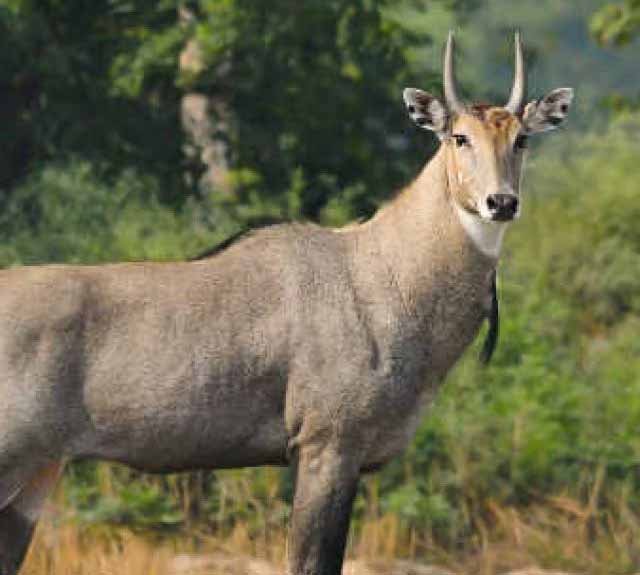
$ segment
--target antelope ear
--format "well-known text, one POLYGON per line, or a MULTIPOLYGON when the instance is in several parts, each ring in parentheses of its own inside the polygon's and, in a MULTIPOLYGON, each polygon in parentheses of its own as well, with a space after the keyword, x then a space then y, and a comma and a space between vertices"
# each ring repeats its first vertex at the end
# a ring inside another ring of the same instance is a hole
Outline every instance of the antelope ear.
POLYGON ((531 134, 540 133, 556 129, 564 122, 574 97, 574 93, 572 88, 559 88, 551 92, 544 97, 538 100, 528 103, 523 114, 523 124, 527 133, 531 134))
POLYGON ((433 131, 440 136, 444 134, 446 130, 448 117, 447 111, 444 105, 436 98, 430 94, 421 90, 413 88, 405 88, 403 92, 403 98, 408 112, 411 117, 419 127, 433 131))

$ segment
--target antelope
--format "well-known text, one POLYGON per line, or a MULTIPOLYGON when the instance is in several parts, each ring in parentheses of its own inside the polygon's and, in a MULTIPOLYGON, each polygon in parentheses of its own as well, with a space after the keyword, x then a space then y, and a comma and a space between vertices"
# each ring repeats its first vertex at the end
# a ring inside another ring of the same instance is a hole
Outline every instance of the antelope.
POLYGON ((491 285, 505 229, 520 213, 520 180, 528 136, 557 128, 565 119, 574 94, 566 87, 525 105, 525 64, 520 37, 516 37, 515 80, 506 106, 468 105, 458 97, 454 75, 453 38, 450 33, 444 55, 444 102, 419 89, 404 89, 406 109, 418 126, 435 132, 442 145, 413 182, 369 221, 338 230, 300 223, 271 226, 249 234, 209 257, 190 262, 113 264, 98 266, 49 265, 6 269, 0 277, 0 573, 14 575, 20 567, 44 502, 67 461, 88 457, 119 462, 150 473, 292 464, 297 473, 287 552, 288 575, 338 575, 341 570, 352 504, 361 474, 378 469, 405 448, 444 377, 477 334, 490 306, 491 285))

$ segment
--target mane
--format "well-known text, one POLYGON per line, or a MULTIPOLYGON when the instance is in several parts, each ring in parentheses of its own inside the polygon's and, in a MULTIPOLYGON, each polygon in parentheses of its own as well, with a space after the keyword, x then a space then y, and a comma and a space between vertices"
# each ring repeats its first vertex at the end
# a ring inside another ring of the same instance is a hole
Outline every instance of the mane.
POLYGON ((223 240, 217 244, 203 251, 194 257, 189 258, 187 261, 197 261, 207 259, 219 254, 227 249, 231 246, 241 242, 243 240, 266 228, 288 223, 286 220, 277 218, 265 217, 254 222, 254 225, 243 229, 223 240))

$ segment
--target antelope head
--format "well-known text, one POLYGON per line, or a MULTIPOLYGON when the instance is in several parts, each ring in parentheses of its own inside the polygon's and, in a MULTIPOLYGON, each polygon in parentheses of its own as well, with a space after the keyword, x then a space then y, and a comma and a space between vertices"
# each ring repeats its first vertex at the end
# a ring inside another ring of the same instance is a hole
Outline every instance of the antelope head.
POLYGON ((408 112, 418 126, 435 132, 443 143, 449 192, 466 226, 504 228, 503 223, 511 221, 520 215, 520 177, 529 136, 558 128, 565 119, 573 98, 573 90, 569 88, 556 89, 542 98, 526 103, 526 74, 522 43, 518 32, 515 38, 515 78, 508 102, 503 106, 465 104, 458 95, 454 71, 454 38, 450 32, 444 55, 444 103, 425 91, 412 88, 405 89, 403 95, 408 112))

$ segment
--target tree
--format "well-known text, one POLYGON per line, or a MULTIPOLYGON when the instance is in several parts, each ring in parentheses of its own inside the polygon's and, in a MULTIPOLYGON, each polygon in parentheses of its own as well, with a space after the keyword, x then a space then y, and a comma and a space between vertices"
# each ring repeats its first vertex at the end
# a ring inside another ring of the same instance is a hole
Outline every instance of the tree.
POLYGON ((350 215, 370 213, 377 202, 388 194, 407 177, 408 158, 415 160, 415 152, 404 135, 407 127, 400 98, 401 89, 410 80, 403 52, 414 40, 399 25, 383 16, 388 0, 347 2, 340 0, 312 0, 303 3, 287 0, 266 3, 254 0, 238 0, 228 3, 202 2, 202 20, 196 31, 209 64, 197 80, 203 87, 227 100, 232 114, 231 148, 233 165, 257 175, 250 183, 240 187, 243 202, 256 190, 263 190, 285 205, 290 214, 316 219, 332 198, 339 197, 353 209, 350 215), (299 196, 294 198, 288 193, 296 184, 298 180, 299 196))
POLYGON ((99 165, 108 173, 130 166, 155 174, 164 182, 162 193, 166 201, 176 203, 184 196, 182 143, 178 107, 180 92, 174 81, 175 69, 172 62, 181 42, 180 31, 175 25, 175 8, 165 2, 100 0, 94 2, 45 0, 1 0, 0 5, 0 64, 3 70, 3 79, 0 95, 0 118, 3 128, 0 138, 0 188, 8 195, 13 186, 32 170, 53 159, 58 161, 69 156, 81 156, 99 165), (132 98, 121 89, 118 63, 147 36, 169 26, 172 33, 170 39, 164 34, 162 47, 157 39, 147 74, 149 85, 132 98))
MULTIPOLYGON (((78 0, 0 0, 0 61, 6 78, 0 98, 0 113, 4 128, 0 143, 0 186, 6 193, 30 171, 53 159, 76 156, 96 164, 108 179, 128 167, 157 176, 162 183, 161 199, 178 208, 186 196, 199 192, 189 184, 197 181, 198 169, 184 153, 184 135, 180 123, 180 100, 186 92, 201 92, 223 104, 225 129, 214 136, 227 142, 234 194, 218 197, 218 207, 242 221, 266 214, 326 220, 335 223, 371 213, 377 204, 414 173, 432 140, 417 133, 405 119, 400 94, 406 83, 439 84, 439 73, 427 71, 426 78, 412 79, 405 52, 415 44, 429 42, 428 34, 414 35, 389 14, 399 7, 390 0, 308 0, 277 0, 267 3, 260 0, 99 0, 89 3, 78 0), (204 65, 198 70, 180 68, 177 62, 186 44, 196 39, 204 65), (187 8, 194 18, 189 22, 180 21, 179 12, 187 8)), ((441 1, 450 10, 476 5, 475 0, 441 1)))
MULTIPOLYGON (((412 79, 405 53, 415 42, 428 42, 428 36, 416 37, 387 14, 394 5, 390 0, 311 0, 307 1, 277 0, 267 3, 257 0, 203 0, 187 3, 193 21, 184 27, 185 39, 197 40, 202 65, 182 71, 176 82, 185 90, 200 92, 217 101, 214 110, 224 110, 224 130, 215 135, 227 141, 234 193, 221 198, 226 208, 237 213, 241 220, 265 215, 322 219, 335 223, 351 217, 370 214, 378 203, 409 178, 425 155, 424 143, 405 119, 400 94, 404 85, 418 81, 424 87, 426 78, 412 79)), ((172 32, 173 23, 146 36, 126 58, 120 59, 118 85, 134 97, 153 84, 153 69, 157 69, 153 46, 172 32)), ((426 84, 439 84, 439 73, 427 73, 426 84)))

